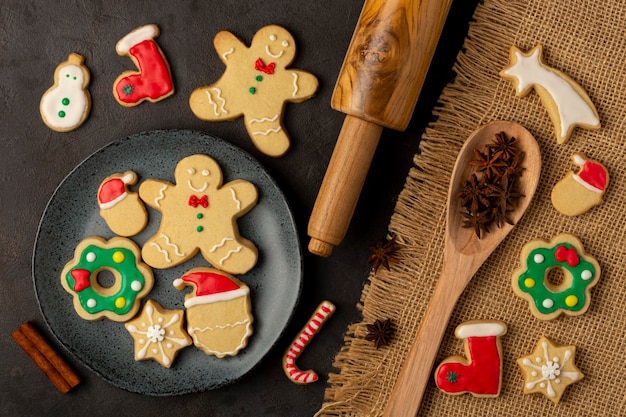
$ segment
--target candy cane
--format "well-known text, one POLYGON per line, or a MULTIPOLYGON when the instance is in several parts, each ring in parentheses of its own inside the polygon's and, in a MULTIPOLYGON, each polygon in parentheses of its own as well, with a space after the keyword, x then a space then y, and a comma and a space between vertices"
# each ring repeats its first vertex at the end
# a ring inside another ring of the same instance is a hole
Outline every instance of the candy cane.
POLYGON ((295 362, 306 346, 320 329, 324 322, 332 315, 335 310, 335 306, 329 301, 323 301, 299 334, 294 340, 285 354, 283 358, 283 369, 288 378, 292 381, 299 384, 307 384, 318 380, 318 376, 316 372, 312 370, 302 371, 296 366, 295 362))

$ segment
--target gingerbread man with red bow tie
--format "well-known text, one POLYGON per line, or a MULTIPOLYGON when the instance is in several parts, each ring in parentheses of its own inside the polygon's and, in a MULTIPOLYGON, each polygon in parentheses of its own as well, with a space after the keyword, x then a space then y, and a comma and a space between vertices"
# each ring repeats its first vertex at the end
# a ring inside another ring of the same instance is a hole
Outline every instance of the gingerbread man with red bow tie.
POLYGON ((155 268, 169 268, 180 264, 193 257, 200 251, 204 258, 216 268, 232 274, 242 274, 248 272, 256 264, 258 253, 256 246, 250 241, 240 236, 236 220, 254 207, 257 201, 257 190, 253 184, 244 180, 236 180, 223 184, 222 171, 216 161, 205 155, 193 155, 183 159, 177 164, 174 175, 176 183, 150 179, 143 182, 139 190, 140 197, 146 204, 160 212, 162 216, 159 231, 147 241, 142 249, 142 259, 149 265, 155 268))
POLYGON ((217 121, 234 120, 243 116, 246 129, 255 146, 266 155, 277 157, 282 156, 290 147, 290 139, 282 123, 283 112, 286 102, 302 102, 313 96, 318 88, 318 80, 314 75, 303 70, 288 68, 295 57, 296 49, 294 39, 288 31, 278 25, 271 25, 260 29, 255 35, 249 48, 232 33, 225 31, 219 32, 214 39, 215 48, 226 69, 222 77, 214 84, 197 88, 191 93, 190 106, 194 114, 200 119, 207 121, 217 121))

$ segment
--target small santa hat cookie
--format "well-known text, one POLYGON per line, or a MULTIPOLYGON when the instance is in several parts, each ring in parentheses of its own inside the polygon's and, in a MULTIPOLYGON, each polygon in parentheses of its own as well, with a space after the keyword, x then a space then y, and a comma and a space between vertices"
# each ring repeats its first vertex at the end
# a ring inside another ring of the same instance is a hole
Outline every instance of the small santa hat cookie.
POLYGON ((563 214, 570 216, 575 216, 585 213, 592 208, 602 203, 604 193, 609 183, 609 175, 607 170, 600 162, 588 159, 584 153, 574 153, 571 158, 573 164, 580 168, 577 173, 571 171, 567 173, 565 177, 556 184, 552 191, 551 199, 554 207, 563 214))
POLYGON ((147 224, 148 216, 145 206, 137 193, 128 190, 128 186, 133 185, 137 182, 137 176, 135 172, 131 171, 113 174, 105 178, 101 183, 97 194, 98 204, 100 208, 100 214, 112 231, 121 236, 133 236, 141 232, 147 224))
POLYGON ((126 186, 134 184, 137 180, 137 177, 135 173, 131 171, 127 171, 121 176, 115 176, 105 179, 101 184, 98 193, 98 202, 101 209, 107 209, 113 207, 125 198, 128 194, 126 186))

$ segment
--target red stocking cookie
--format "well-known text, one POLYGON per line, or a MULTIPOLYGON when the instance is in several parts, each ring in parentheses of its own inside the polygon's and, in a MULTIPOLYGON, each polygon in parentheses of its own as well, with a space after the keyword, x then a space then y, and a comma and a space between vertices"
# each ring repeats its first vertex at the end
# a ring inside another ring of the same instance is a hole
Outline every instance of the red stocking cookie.
POLYGON ((128 107, 136 106, 146 99, 152 102, 161 100, 173 94, 174 89, 169 66, 162 51, 154 40, 159 34, 159 29, 154 23, 137 28, 118 41, 116 48, 118 55, 129 55, 140 71, 124 71, 114 82, 113 91, 114 96, 121 105, 128 107))
POLYGON ((288 378, 292 381, 298 384, 307 384, 318 380, 318 376, 316 372, 312 370, 303 371, 298 368, 295 363, 297 359, 316 333, 320 330, 324 322, 332 315, 335 310, 335 306, 329 301, 324 301, 319 306, 306 325, 294 340, 286 352, 283 358, 283 369, 288 378))
POLYGON ((502 351, 500 339, 507 331, 506 323, 498 321, 468 321, 458 326, 455 331, 456 337, 464 341, 466 357, 453 356, 446 359, 436 368, 435 379, 438 388, 447 393, 452 394, 470 393, 475 396, 495 397, 500 393, 502 373, 502 351))

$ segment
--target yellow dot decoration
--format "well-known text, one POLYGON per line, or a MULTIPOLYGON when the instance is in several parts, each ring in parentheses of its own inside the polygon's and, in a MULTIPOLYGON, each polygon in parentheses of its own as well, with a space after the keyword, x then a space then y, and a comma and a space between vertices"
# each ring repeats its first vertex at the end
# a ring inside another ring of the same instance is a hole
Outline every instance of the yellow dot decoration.
POLYGON ((565 300, 565 304, 569 307, 573 307, 578 304, 578 299, 577 297, 573 295, 568 295, 565 300))
POLYGON ((120 263, 124 262, 125 258, 125 257, 124 253, 120 251, 117 251, 113 253, 112 258, 115 263, 120 263))
POLYGON ((535 280, 531 278, 527 278, 524 280, 524 284, 526 288, 533 288, 535 285, 535 280))
POLYGON ((120 309, 126 306, 126 301, 123 297, 119 297, 115 300, 115 304, 116 308, 120 309))

